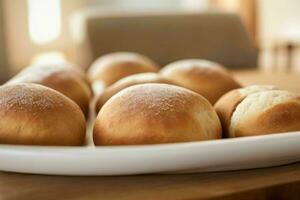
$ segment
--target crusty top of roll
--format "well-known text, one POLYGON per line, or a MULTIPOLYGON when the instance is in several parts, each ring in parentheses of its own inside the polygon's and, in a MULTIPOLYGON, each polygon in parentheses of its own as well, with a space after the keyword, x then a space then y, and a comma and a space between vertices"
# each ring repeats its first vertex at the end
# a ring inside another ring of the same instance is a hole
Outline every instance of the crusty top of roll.
MULTIPOLYGON (((15 76, 15 78, 24 80, 24 82, 29 81, 35 82, 39 82, 44 79, 55 74, 63 72, 71 74, 75 76, 84 82, 89 86, 89 81, 83 70, 81 69, 77 66, 71 63, 67 62, 60 62, 58 63, 53 63, 45 64, 47 63, 38 64, 34 64, 27 67, 15 76)), ((12 78, 11 81, 14 81, 14 78, 12 78)))
POLYGON ((60 92, 74 101, 78 104, 86 116, 88 115, 89 107, 89 102, 92 95, 91 90, 86 82, 84 82, 83 77, 79 77, 82 75, 78 75, 81 71, 74 70, 70 65, 66 64, 67 65, 61 64, 35 64, 37 65, 32 65, 26 68, 6 83, 8 84, 25 83, 35 83, 43 85, 51 88, 55 90, 60 92))
POLYGON ((70 71, 68 72, 73 73, 87 84, 88 87, 91 88, 91 82, 87 76, 85 70, 80 67, 75 64, 74 64, 66 61, 64 62, 63 62, 55 64, 56 68, 58 67, 61 68, 65 68, 63 69, 70 71))
POLYGON ((268 91, 259 92, 248 95, 245 99, 238 104, 235 110, 232 115, 229 130, 229 134, 233 137, 264 134, 281 132, 296 131, 300 131, 300 96, 296 94, 287 91, 273 90, 268 91))
POLYGON ((221 65, 217 63, 210 61, 198 59, 185 59, 187 60, 182 60, 171 63, 164 67, 160 72, 163 76, 168 78, 174 81, 180 85, 187 88, 192 90, 204 96, 213 104, 224 94, 229 91, 237 88, 241 87, 240 84, 235 81, 227 70, 221 65))
POLYGON ((5 85, 0 87, 0 144, 17 144, 40 145, 80 145, 84 142, 85 132, 85 119, 79 107, 71 100, 55 90, 36 84, 14 84, 10 85, 5 85))
POLYGON ((216 102, 215 106, 214 106, 217 112, 222 124, 224 137, 229 137, 228 129, 229 129, 232 114, 236 108, 239 103, 246 97, 251 94, 258 93, 256 92, 261 92, 271 90, 275 90, 276 88, 275 86, 269 85, 254 85, 243 88, 241 88, 233 90, 225 94, 216 102))
POLYGON ((121 79, 110 86, 106 88, 99 98, 96 105, 96 112, 97 110, 97 113, 107 100, 120 91, 130 86, 146 83, 160 83, 173 84, 173 82, 155 73, 141 73, 139 74, 135 74, 121 79))
POLYGON ((121 91, 108 100, 101 109, 96 119, 94 129, 94 141, 96 145, 110 145, 133 144, 147 144, 194 141, 199 140, 216 139, 221 137, 221 126, 218 118, 210 103, 200 95, 184 88, 166 84, 159 84, 152 83, 148 84, 141 84, 129 87, 121 91))
POLYGON ((136 53, 128 52, 116 52, 118 53, 113 53, 105 55, 97 59, 91 66, 88 72, 89 77, 93 81, 101 81, 104 85, 108 86, 112 84, 120 79, 129 75, 140 73, 149 72, 157 72, 159 69, 158 65, 148 58, 142 55, 136 53))

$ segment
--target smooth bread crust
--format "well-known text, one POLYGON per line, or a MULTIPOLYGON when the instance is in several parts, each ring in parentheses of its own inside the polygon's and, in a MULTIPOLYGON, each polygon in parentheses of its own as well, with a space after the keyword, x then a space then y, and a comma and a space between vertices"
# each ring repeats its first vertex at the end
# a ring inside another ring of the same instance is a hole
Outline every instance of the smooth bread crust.
POLYGON ((210 103, 204 98, 196 93, 181 87, 165 84, 160 84, 150 83, 148 84, 142 84, 129 87, 121 91, 108 100, 106 104, 101 109, 96 119, 93 132, 94 134, 94 143, 97 145, 123 145, 146 144, 169 143, 217 139, 221 138, 221 125, 217 115, 210 103))
POLYGON ((82 79, 84 78, 77 75, 81 72, 78 70, 72 70, 70 66, 66 65, 67 66, 61 65, 55 65, 49 64, 51 65, 42 64, 44 65, 36 65, 30 66, 26 68, 6 83, 8 84, 23 83, 33 83, 40 84, 47 87, 51 88, 63 94, 74 101, 74 102, 78 104, 85 116, 87 117, 89 112, 89 104, 92 97, 92 93, 90 88, 88 84, 82 79))
POLYGON ((150 72, 158 72, 159 68, 155 62, 144 56, 136 53, 128 52, 116 52, 118 53, 113 53, 105 55, 99 58, 93 63, 88 71, 88 75, 91 81, 95 82, 96 81, 101 81, 106 87, 125 77, 134 74, 150 72))
POLYGON ((254 85, 243 88, 237 89, 230 91, 222 96, 216 103, 214 107, 220 119, 222 125, 223 131, 223 137, 228 138, 226 137, 230 137, 229 130, 232 115, 239 103, 243 101, 243 99, 247 97, 248 95, 253 94, 259 92, 267 91, 276 89, 276 87, 271 85, 254 85))
POLYGON ((213 104, 224 94, 229 91, 233 89, 240 88, 241 86, 238 82, 234 80, 230 73, 221 65, 217 63, 205 60, 197 59, 189 59, 185 60, 182 60, 171 63, 164 67, 160 72, 161 75, 174 81, 179 85, 194 91, 202 95, 206 98, 213 104))
POLYGON ((120 91, 128 87, 135 85, 146 83, 157 83, 174 84, 173 82, 155 73, 141 73, 139 74, 135 74, 121 79, 110 86, 106 88, 99 98, 96 105, 96 112, 98 113, 101 108, 107 100, 120 91))
POLYGON ((286 91, 274 90, 272 91, 268 91, 256 93, 247 96, 237 107, 231 118, 231 124, 229 130, 230 136, 233 137, 250 136, 284 132, 295 131, 300 131, 300 96, 296 94, 286 91))
POLYGON ((85 119, 79 107, 71 100, 55 90, 36 84, 16 84, 14 85, 5 85, 0 87, 0 144, 11 144, 34 145, 52 145, 77 146, 83 144, 85 137, 85 129, 86 131, 85 119))

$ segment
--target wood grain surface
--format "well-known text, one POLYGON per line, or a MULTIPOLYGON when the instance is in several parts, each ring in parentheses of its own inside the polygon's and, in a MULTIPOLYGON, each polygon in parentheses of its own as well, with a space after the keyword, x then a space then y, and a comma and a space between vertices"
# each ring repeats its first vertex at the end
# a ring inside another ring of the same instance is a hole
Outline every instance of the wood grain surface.
MULTIPOLYGON (((192 200, 201 199, 284 199, 300 199, 300 163, 295 163, 290 165, 260 169, 225 172, 176 175, 152 175, 130 176, 102 177, 74 177, 52 176, 27 175, 23 174, 6 173, 0 172, 0 200, 17 200, 22 199, 26 200, 69 199, 81 200, 90 199, 121 200, 134 199, 145 200, 149 199, 153 200, 180 199, 192 200)), ((300 92, 300 74, 270 74, 247 71, 234 72, 234 74, 244 85, 255 84, 274 84, 281 88, 297 92, 300 92)))
POLYGON ((255 84, 271 84, 276 86, 280 89, 283 89, 295 92, 300 93, 300 73, 279 73, 263 71, 261 72, 253 70, 242 70, 240 71, 234 71, 233 74, 237 80, 245 86, 255 84))
POLYGON ((288 190, 284 193, 280 192, 280 187, 287 187, 288 184, 295 184, 300 190, 300 163, 290 165, 261 169, 226 172, 177 175, 153 175, 131 176, 101 177, 70 177, 48 176, 30 175, 7 173, 0 173, 0 199, 11 200, 17 200, 22 199, 26 200, 69 199, 83 200, 88 199, 122 200, 133 199, 152 200, 181 199, 217 199, 221 198, 234 199, 238 197, 238 199, 254 199, 252 198, 267 199, 276 196, 282 199, 288 195, 292 196, 293 191, 288 190))

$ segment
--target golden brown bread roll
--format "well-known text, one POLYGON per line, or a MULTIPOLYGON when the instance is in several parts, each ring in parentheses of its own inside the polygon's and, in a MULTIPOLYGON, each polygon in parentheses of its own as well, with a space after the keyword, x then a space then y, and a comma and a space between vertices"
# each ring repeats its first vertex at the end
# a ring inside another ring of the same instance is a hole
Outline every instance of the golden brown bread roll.
POLYGON ((96 112, 98 112, 107 100, 120 91, 128 87, 135 85, 146 83, 158 83, 173 84, 173 82, 155 73, 142 73, 138 74, 135 74, 121 79, 110 86, 106 88, 99 98, 96 105, 96 112))
MULTIPOLYGON (((235 137, 259 135, 292 131, 300 131, 300 96, 291 92, 278 90, 272 90, 275 88, 265 88, 260 91, 252 92, 247 91, 246 96, 235 105, 229 119, 222 121, 227 121, 228 125, 226 125, 229 138, 230 137, 235 137)), ((221 119, 227 104, 229 99, 228 95, 237 95, 233 93, 223 96, 216 105, 216 109, 218 112, 221 119), (223 112, 219 111, 223 109, 223 112)))
POLYGON ((87 76, 84 70, 78 66, 72 63, 68 62, 60 62, 62 63, 58 63, 52 64, 57 68, 64 68, 65 70, 69 70, 70 73, 73 73, 84 82, 85 82, 90 89, 91 89, 91 82, 87 76))
POLYGON ((60 92, 74 101, 78 104, 86 117, 88 116, 89 110, 89 103, 92 97, 92 93, 91 90, 86 82, 84 82, 88 79, 84 80, 84 74, 81 73, 79 69, 75 69, 70 66, 62 64, 41 64, 37 65, 33 65, 28 67, 23 70, 9 81, 8 80, 7 84, 23 83, 34 83, 43 85, 51 88, 60 92))
POLYGON ((5 85, 0 87, 0 144, 12 144, 35 145, 64 145, 69 146, 82 145, 84 141, 86 128, 84 116, 77 104, 57 91, 37 84, 24 83, 22 84, 5 85))
POLYGON ((120 79, 133 74, 149 72, 157 72, 159 69, 156 63, 144 56, 136 53, 128 52, 116 52, 118 53, 113 53, 105 55, 99 58, 93 63, 88 71, 89 79, 94 82, 99 80, 103 85, 108 86, 112 84, 120 79))
POLYGON ((231 117, 238 104, 245 98, 249 95, 252 94, 259 92, 271 90, 275 90, 276 88, 275 86, 269 85, 253 85, 248 87, 232 90, 225 94, 218 100, 214 106, 220 119, 223 129, 223 136, 225 137, 229 137, 229 132, 228 132, 230 124, 231 117))
POLYGON ((182 60, 171 63, 164 67, 160 72, 161 75, 174 81, 179 85, 194 91, 202 95, 206 98, 213 104, 224 94, 229 91, 237 88, 241 87, 239 83, 236 82, 230 74, 224 67, 217 63, 205 60, 197 59, 185 59, 187 60, 182 60))
POLYGON ((147 83, 149 84, 141 84, 129 87, 121 91, 108 100, 101 109, 95 121, 93 133, 94 137, 94 141, 96 145, 123 145, 146 144, 184 142, 204 140, 215 139, 221 138, 221 125, 217 115, 210 103, 203 97, 194 92, 184 88, 167 84, 147 83))

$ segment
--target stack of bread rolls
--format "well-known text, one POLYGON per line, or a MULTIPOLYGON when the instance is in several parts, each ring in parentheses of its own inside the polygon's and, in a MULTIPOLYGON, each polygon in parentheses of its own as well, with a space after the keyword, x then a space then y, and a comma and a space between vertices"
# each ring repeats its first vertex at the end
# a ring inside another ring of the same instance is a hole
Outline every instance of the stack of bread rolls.
POLYGON ((92 94, 89 81, 84 72, 72 64, 68 63, 55 63, 50 64, 37 64, 29 66, 23 70, 4 85, 0 87, 0 113, 1 119, 0 143, 9 144, 47 145, 61 145, 74 146, 83 145, 85 141, 86 129, 86 122, 85 117, 87 117, 89 112, 89 104, 92 94))
POLYGON ((86 120, 90 111, 97 113, 93 123, 93 140, 95 145, 130 145, 186 142, 218 139, 232 137, 250 136, 293 131, 300 131, 300 98, 298 94, 280 90, 272 86, 256 85, 243 88, 221 64, 203 59, 189 59, 176 61, 167 65, 160 70, 158 65, 151 59, 137 53, 127 52, 118 52, 105 55, 97 59, 91 66, 86 75, 84 71, 70 63, 42 65, 32 65, 22 71, 0 88, 0 144, 54 145, 84 145, 86 133, 86 120), (90 89, 97 84, 103 85, 101 92, 90 89), (92 98, 96 104, 89 109, 92 98))
POLYGON ((84 72, 80 70, 80 68, 69 63, 57 63, 55 64, 38 64, 32 65, 26 68, 6 83, 6 84, 27 83, 34 83, 46 86, 60 92, 71 99, 78 104, 78 105, 82 110, 85 116, 87 117, 89 112, 89 104, 92 97, 92 93, 89 81, 84 72))

